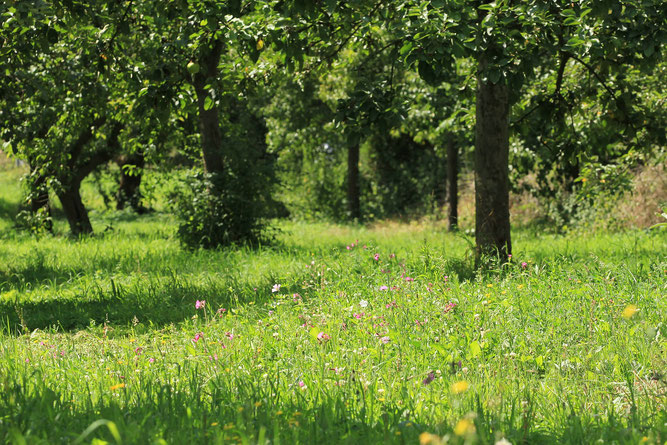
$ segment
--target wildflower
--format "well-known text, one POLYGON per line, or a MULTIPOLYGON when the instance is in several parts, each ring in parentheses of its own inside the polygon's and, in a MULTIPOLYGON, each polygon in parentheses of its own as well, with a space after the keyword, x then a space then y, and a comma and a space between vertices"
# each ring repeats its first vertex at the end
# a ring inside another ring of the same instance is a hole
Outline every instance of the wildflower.
POLYGON ((434 434, 433 434, 425 432, 421 433, 419 437, 419 441, 420 445, 439 444, 441 443, 440 438, 440 437, 434 434))
POLYGON ((364 318, 362 317, 366 314, 362 312, 363 313, 355 313, 353 314, 354 318, 359 319, 364 318))
POLYGON ((430 372, 422 382, 424 385, 428 385, 432 382, 433 382, 435 378, 435 374, 432 372, 430 372))
POLYGON ((204 300, 196 300, 195 307, 198 311, 198 309, 202 309, 205 307, 206 301, 204 300))
POLYGON ((368 301, 364 300, 361 300, 359 304, 362 308, 364 308, 368 306, 368 301))
POLYGON ((410 282, 414 282, 414 278, 407 276, 409 277, 405 277, 405 281, 410 282))
POLYGON ((379 290, 381 291, 385 291, 389 289, 388 286, 384 285, 382 286, 380 286, 379 290))
POLYGON ((387 344, 391 341, 390 337, 386 336, 384 336, 380 338, 380 341, 385 344, 387 344))
POLYGON ((156 360, 152 357, 148 359, 149 363, 154 363, 155 361, 156 360))
POLYGON ((234 337, 233 333, 227 332, 225 334, 228 339, 231 340, 234 338, 234 337))
POLYGON ((460 420, 457 424, 454 429, 454 433, 459 436, 463 436, 468 434, 474 432, 475 430, 474 424, 468 419, 465 418, 460 420))
POLYGON ((623 310, 622 314, 623 318, 628 319, 632 318, 638 311, 639 310, 637 306, 633 304, 630 304, 623 310))
POLYGON ((306 385, 305 384, 301 379, 298 383, 298 386, 301 388, 305 388, 306 385))
POLYGON ((297 293, 292 294, 293 302, 297 303, 298 302, 302 301, 302 297, 297 293))
POLYGON ((274 284, 272 288, 272 293, 275 293, 280 291, 281 285, 279 284, 274 284))
POLYGON ((461 381, 454 383, 451 388, 453 393, 456 394, 460 394, 464 392, 469 388, 469 384, 465 381, 461 381))
POLYGON ((349 245, 347 245, 346 248, 347 250, 351 250, 351 246, 349 245))
POLYGON ((443 313, 445 313, 445 314, 452 311, 457 305, 457 304, 452 302, 448 302, 445 306, 443 313))
POLYGON ((203 336, 204 335, 203 332, 200 332, 196 334, 193 339, 194 342, 198 342, 203 336))
POLYGON ((395 254, 393 253, 391 253, 389 257, 391 259, 395 258, 395 254))
POLYGON ((111 391, 114 391, 125 387, 125 383, 118 383, 120 384, 112 385, 110 388, 111 391))
POLYGON ((527 267, 528 263, 526 262, 522 262, 521 265, 521 267, 525 269, 527 267))
POLYGON ((326 342, 326 341, 330 340, 331 337, 327 334, 323 332, 319 332, 317 335, 317 338, 320 343, 326 342))
POLYGON ((134 351, 136 355, 140 355, 142 353, 143 349, 140 347, 136 347, 134 351))
POLYGON ((377 253, 375 253, 373 257, 375 261, 379 261, 379 254, 377 253))
POLYGON ((28 359, 27 357, 25 360, 25 363, 29 363, 30 361, 29 357, 28 359))

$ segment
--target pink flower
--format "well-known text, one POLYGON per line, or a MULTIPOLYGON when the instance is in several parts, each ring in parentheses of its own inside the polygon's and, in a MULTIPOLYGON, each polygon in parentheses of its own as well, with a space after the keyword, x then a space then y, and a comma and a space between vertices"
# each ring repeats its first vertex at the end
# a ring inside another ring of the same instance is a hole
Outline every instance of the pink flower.
POLYGON ((136 347, 134 351, 136 355, 140 355, 142 352, 142 348, 140 347, 136 347))
POLYGON ((405 277, 405 281, 410 282, 414 282, 414 278, 407 276, 409 277, 405 277))
POLYGON ((274 284, 272 288, 272 293, 275 293, 280 291, 281 285, 279 284, 274 284))
POLYGON ((380 338, 380 341, 385 344, 387 344, 391 341, 390 337, 386 336, 384 336, 380 338))
POLYGON ((25 363, 29 363, 30 362, 29 358, 26 358, 25 361, 25 363))
POLYGON ((202 337, 203 339, 203 332, 200 332, 196 334, 193 339, 194 342, 198 342, 202 337))
POLYGON ((388 286, 384 285, 382 286, 380 286, 379 290, 381 291, 385 291, 389 289, 388 286))
POLYGON ((298 382, 298 386, 301 388, 304 388, 305 386, 305 384, 302 380, 298 382))
POLYGON ((154 363, 155 359, 152 357, 148 359, 149 363, 154 363))
POLYGON ((391 253, 389 257, 392 259, 395 258, 395 254, 393 253, 391 253))
POLYGON ((206 301, 204 300, 196 300, 195 307, 198 311, 198 309, 202 309, 205 307, 206 301))
POLYGON ((443 313, 445 313, 445 314, 453 310, 457 305, 457 304, 452 302, 448 302, 445 306, 443 313))
POLYGON ((362 317, 366 314, 364 313, 355 313, 353 314, 354 318, 359 319, 364 318, 362 317))
POLYGON ((347 250, 351 250, 351 246, 349 245, 347 245, 346 248, 347 250))
POLYGON ((220 318, 222 318, 224 314, 227 310, 224 308, 219 308, 217 311, 218 314, 220 318))
POLYGON ((331 337, 327 334, 323 332, 319 332, 321 333, 318 333, 317 338, 320 343, 326 342, 326 341, 330 340, 331 337))
POLYGON ((379 261, 379 254, 377 253, 375 253, 373 258, 374 258, 375 261, 379 261))
POLYGON ((525 269, 527 267, 528 263, 526 262, 522 262, 521 265, 521 267, 525 269))
POLYGON ((226 332, 226 334, 225 334, 228 339, 231 340, 234 338, 234 334, 230 332, 226 332))

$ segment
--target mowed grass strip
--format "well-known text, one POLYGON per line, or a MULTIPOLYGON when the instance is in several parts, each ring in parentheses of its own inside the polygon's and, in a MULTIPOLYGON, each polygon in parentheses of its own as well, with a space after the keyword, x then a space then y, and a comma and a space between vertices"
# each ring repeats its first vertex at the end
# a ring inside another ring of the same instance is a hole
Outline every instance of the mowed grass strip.
MULTIPOLYGON (((0 339, 0 438, 9 443, 91 443, 98 441, 133 443, 468 443, 608 443, 662 443, 665 439, 665 342, 664 337, 667 236, 660 231, 563 237, 517 232, 515 259, 481 274, 472 270, 467 242, 432 225, 387 225, 372 227, 284 223, 275 245, 254 249, 185 252, 175 241, 135 229, 138 222, 118 222, 109 233, 75 243, 61 238, 17 236, 3 242, 0 252, 0 306, 5 327, 0 339)), ((148 218, 146 226, 164 231, 173 222, 158 214, 148 218)))

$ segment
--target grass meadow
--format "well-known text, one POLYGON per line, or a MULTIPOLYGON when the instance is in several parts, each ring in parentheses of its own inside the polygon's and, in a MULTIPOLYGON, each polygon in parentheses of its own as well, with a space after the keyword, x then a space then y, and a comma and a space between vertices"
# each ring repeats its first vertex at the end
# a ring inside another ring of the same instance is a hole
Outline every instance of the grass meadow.
POLYGON ((667 439, 666 384, 667 230, 555 235, 524 228, 514 232, 514 258, 479 273, 472 266, 470 238, 446 232, 440 223, 384 223, 368 226, 278 222, 275 243, 252 250, 187 251, 175 240, 176 223, 159 201, 153 214, 139 217, 123 212, 107 211, 91 185, 85 191, 97 235, 76 242, 66 237, 64 220, 56 220, 56 236, 35 237, 15 229, 12 220, 20 199, 19 170, 5 168, 0 179, 0 442, 14 444, 104 444, 267 443, 544 444, 567 443, 663 444, 667 439))

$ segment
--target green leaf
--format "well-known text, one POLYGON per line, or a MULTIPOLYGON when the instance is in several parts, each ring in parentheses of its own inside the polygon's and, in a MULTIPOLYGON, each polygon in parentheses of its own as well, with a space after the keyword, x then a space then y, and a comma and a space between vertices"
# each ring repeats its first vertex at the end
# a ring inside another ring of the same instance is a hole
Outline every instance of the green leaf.
POLYGON ((469 347, 470 351, 472 357, 476 357, 480 355, 482 351, 480 344, 476 341, 473 341, 470 345, 469 347))
POLYGON ((204 109, 208 111, 209 110, 212 108, 213 108, 214 103, 210 96, 207 96, 205 99, 204 105, 204 109))

